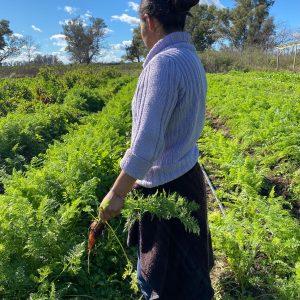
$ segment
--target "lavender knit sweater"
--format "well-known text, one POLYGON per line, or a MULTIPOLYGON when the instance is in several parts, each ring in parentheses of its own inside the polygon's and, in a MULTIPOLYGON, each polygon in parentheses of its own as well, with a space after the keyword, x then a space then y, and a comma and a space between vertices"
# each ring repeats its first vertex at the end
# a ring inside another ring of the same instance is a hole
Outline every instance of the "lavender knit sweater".
POLYGON ((139 79, 132 103, 132 112, 133 118, 131 142, 131 146, 126 152, 120 164, 121 168, 129 175, 137 179, 137 184, 146 187, 155 187, 176 179, 191 169, 198 160, 198 147, 196 143, 200 136, 204 125, 207 85, 205 72, 194 47, 190 41, 190 35, 186 32, 174 32, 159 40, 150 51, 144 63, 144 67, 139 79))

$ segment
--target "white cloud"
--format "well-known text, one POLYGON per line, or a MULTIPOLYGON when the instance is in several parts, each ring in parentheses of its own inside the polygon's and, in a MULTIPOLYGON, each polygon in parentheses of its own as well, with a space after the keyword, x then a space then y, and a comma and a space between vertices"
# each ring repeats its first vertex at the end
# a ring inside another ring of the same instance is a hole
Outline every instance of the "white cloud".
POLYGON ((108 28, 105 28, 104 31, 105 34, 113 33, 114 31, 108 28))
POLYGON ((70 63, 70 61, 66 53, 65 53, 58 51, 54 51, 56 52, 52 52, 51 54, 58 57, 64 64, 66 64, 70 63))
POLYGON ((59 41, 65 40, 66 36, 63 34, 54 34, 56 35, 52 35, 50 38, 50 40, 61 40, 59 41))
POLYGON ((220 0, 200 0, 199 4, 202 5, 200 4, 204 5, 202 4, 210 5, 214 5, 219 8, 225 8, 225 7, 221 2, 220 0))
POLYGON ((17 38, 21 38, 25 36, 24 35, 17 33, 13 33, 12 35, 17 38))
MULTIPOLYGON (((80 16, 80 20, 81 20, 84 27, 88 25, 87 24, 88 18, 83 15, 84 16, 80 16)), ((62 21, 59 21, 59 25, 63 26, 64 25, 68 25, 68 24, 71 20, 71 23, 73 19, 66 19, 62 21)))
POLYGON ((83 16, 86 18, 91 18, 92 16, 91 12, 89 11, 87 11, 83 16))
MULTIPOLYGON (((119 52, 119 51, 110 49, 109 47, 108 49, 102 49, 101 52, 100 56, 98 57, 97 62, 104 63, 116 63, 121 61, 121 56, 119 52)), ((58 50, 51 53, 52 55, 56 55, 62 62, 66 64, 70 63, 70 57, 67 52, 66 52, 62 50, 58 50)))
MULTIPOLYGON (((38 51, 38 47, 34 46, 31 46, 30 49, 33 55, 38 54, 36 53, 41 53, 39 52, 38 51)), ((21 48, 25 51, 27 49, 28 49, 25 45, 21 48)))
POLYGON ((64 8, 65 9, 63 10, 69 14, 74 14, 77 10, 77 8, 69 6, 65 6, 64 8))
POLYGON ((62 62, 66 64, 70 63, 70 61, 67 53, 65 50, 67 43, 65 39, 65 35, 61 34, 55 34, 50 37, 50 41, 51 39, 53 41, 53 45, 57 47, 61 47, 59 49, 51 53, 53 55, 57 56, 62 62))
POLYGON ((115 53, 116 52, 109 50, 111 49, 105 49, 101 51, 101 55, 98 60, 98 62, 105 63, 113 63, 120 62, 121 60, 120 56, 115 53))
MULTIPOLYGON (((22 62, 26 62, 28 61, 28 57, 26 52, 23 47, 23 51, 16 57, 13 57, 6 60, 5 59, 5 63, 13 64, 14 63, 22 62)), ((32 54, 34 56, 38 54, 44 54, 40 52, 35 49, 34 50, 32 54)))
POLYGON ((297 38, 299 38, 300 36, 300 32, 293 32, 292 35, 297 38))
POLYGON ((129 2, 128 3, 129 7, 136 12, 140 11, 139 10, 139 4, 131 1, 129 2))
POLYGON ((293 32, 292 35, 294 38, 296 42, 300 42, 300 32, 293 32))
POLYGON ((70 20, 71 22, 71 19, 66 19, 62 21, 59 21, 59 25, 63 26, 61 25, 67 25, 70 20))
POLYGON ((33 30, 38 32, 42 32, 42 30, 34 25, 31 26, 31 27, 33 30))
POLYGON ((86 13, 80 16, 81 21, 82 20, 84 28, 86 25, 87 27, 88 22, 89 24, 89 19, 93 17, 90 11, 88 11, 90 10, 86 11, 86 13))
POLYGON ((60 47, 60 50, 58 51, 64 51, 67 45, 66 39, 65 41, 66 36, 62 34, 55 34, 50 37, 50 41, 51 40, 53 41, 53 45, 59 47, 60 47))
POLYGON ((138 18, 130 16, 126 14, 122 14, 121 16, 117 16, 117 15, 112 16, 112 20, 118 20, 122 22, 128 23, 132 25, 137 25, 141 22, 140 21, 138 18))
POLYGON ((110 46, 112 50, 121 51, 125 50, 126 45, 127 46, 130 46, 132 42, 131 40, 127 40, 127 41, 125 40, 118 44, 111 44, 110 46))
MULTIPOLYGON (((91 12, 88 9, 84 14, 80 15, 79 18, 82 22, 84 27, 87 26, 90 20, 89 19, 93 17, 91 12)), ((67 25, 69 22, 73 20, 74 19, 67 19, 59 21, 59 25, 64 26, 62 25, 67 25)))

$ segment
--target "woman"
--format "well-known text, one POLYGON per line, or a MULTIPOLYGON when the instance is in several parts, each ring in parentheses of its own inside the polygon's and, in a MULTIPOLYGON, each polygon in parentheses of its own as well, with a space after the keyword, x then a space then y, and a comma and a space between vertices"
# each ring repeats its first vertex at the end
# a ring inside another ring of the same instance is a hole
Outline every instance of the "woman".
POLYGON ((146 215, 141 221, 132 228, 129 234, 129 244, 139 244, 138 281, 145 299, 189 300, 212 299, 213 295, 209 275, 212 265, 212 255, 211 244, 207 222, 207 209, 204 179, 198 163, 198 148, 196 143, 202 131, 204 124, 206 90, 207 90, 205 72, 194 47, 190 41, 190 35, 184 31, 185 21, 191 7, 198 4, 198 0, 142 0, 140 5, 141 33, 143 41, 150 51, 144 63, 132 104, 133 122, 131 144, 120 164, 122 171, 101 204, 102 211, 100 217, 106 221, 119 214, 123 206, 126 194, 134 188, 146 196, 164 190, 168 193, 176 192, 190 201, 197 201, 201 207, 195 214, 200 226, 200 236, 186 233, 182 225, 177 220, 159 221, 146 215))

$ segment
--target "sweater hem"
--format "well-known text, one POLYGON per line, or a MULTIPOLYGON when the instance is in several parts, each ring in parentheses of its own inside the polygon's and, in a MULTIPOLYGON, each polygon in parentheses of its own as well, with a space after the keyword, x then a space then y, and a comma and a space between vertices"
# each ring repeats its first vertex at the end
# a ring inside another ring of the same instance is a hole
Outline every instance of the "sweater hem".
POLYGON ((178 178, 186 173, 191 169, 192 169, 194 165, 198 162, 198 154, 197 157, 187 162, 185 161, 176 168, 173 168, 171 173, 169 169, 167 173, 163 169, 159 172, 155 172, 155 179, 152 178, 140 180, 136 180, 136 183, 141 186, 147 188, 151 188, 159 186, 169 182, 178 178))

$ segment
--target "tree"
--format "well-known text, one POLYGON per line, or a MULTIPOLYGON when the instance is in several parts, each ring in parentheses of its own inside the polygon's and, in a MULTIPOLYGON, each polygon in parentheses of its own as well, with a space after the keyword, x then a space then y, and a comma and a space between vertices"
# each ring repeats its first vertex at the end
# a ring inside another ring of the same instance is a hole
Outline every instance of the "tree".
POLYGON ((3 50, 6 45, 5 37, 11 35, 12 33, 11 29, 9 27, 9 21, 7 20, 2 19, 1 21, 0 19, 0 50, 3 50))
POLYGON ((259 46, 265 49, 268 49, 273 46, 271 40, 275 30, 275 26, 273 17, 269 17, 269 10, 273 5, 275 1, 273 0, 254 0, 252 6, 252 13, 250 13, 251 18, 251 22, 249 22, 248 34, 246 42, 246 45, 255 46, 259 46))
POLYGON ((62 64, 62 61, 55 55, 45 55, 37 54, 32 62, 35 65, 53 65, 62 64))
POLYGON ((138 62, 142 61, 140 60, 147 55, 147 50, 143 42, 140 32, 140 27, 138 27, 134 29, 133 33, 133 37, 131 45, 125 47, 126 54, 122 57, 126 60, 128 60, 132 62, 136 61, 138 62))
POLYGON ((293 30, 290 28, 288 26, 285 22, 279 22, 281 23, 277 23, 275 28, 275 33, 273 37, 273 42, 274 46, 278 46, 281 45, 295 42, 299 42, 299 38, 300 36, 299 31, 293 30))
POLYGON ((89 18, 89 25, 85 24, 85 22, 79 17, 69 20, 67 24, 63 25, 63 33, 67 42, 67 46, 65 50, 71 54, 71 60, 76 63, 84 63, 88 64, 100 54, 101 47, 101 43, 105 36, 106 32, 106 25, 103 19, 93 17, 89 18))
POLYGON ((232 47, 241 50, 246 47, 259 47, 266 49, 272 47, 271 42, 273 34, 274 36, 275 27, 273 18, 269 16, 269 11, 275 1, 273 0, 235 0, 236 4, 235 8, 227 11, 228 20, 224 22, 221 29, 223 36, 229 40, 232 47))
POLYGON ((185 30, 191 33, 193 43, 198 51, 203 51, 210 48, 217 41, 220 36, 218 33, 219 14, 219 10, 216 6, 212 5, 211 6, 205 5, 196 5, 191 10, 192 17, 187 17, 186 25, 185 30))
POLYGON ((29 65, 32 61, 36 53, 36 52, 40 47, 40 45, 35 42, 31 36, 26 36, 24 39, 24 44, 23 49, 25 54, 27 58, 27 62, 29 65))
POLYGON ((0 66, 2 65, 3 61, 11 57, 13 57, 19 55, 24 44, 24 40, 21 38, 13 34, 12 30, 9 27, 9 21, 7 20, 0 20, 0 66))
POLYGON ((12 34, 9 34, 5 39, 5 46, 4 48, 0 50, 0 66, 2 65, 3 61, 9 58, 15 57, 19 55, 22 51, 22 47, 24 46, 24 39, 19 37, 12 34))

